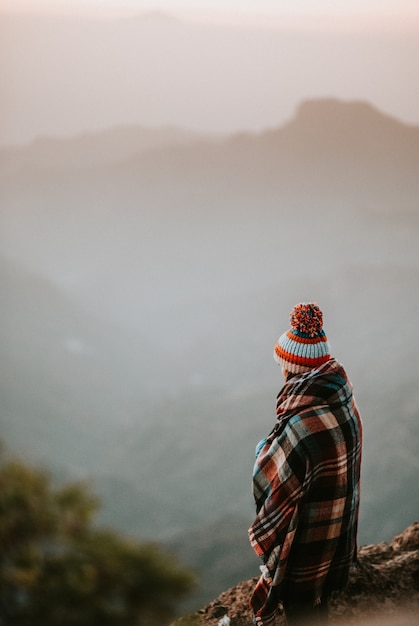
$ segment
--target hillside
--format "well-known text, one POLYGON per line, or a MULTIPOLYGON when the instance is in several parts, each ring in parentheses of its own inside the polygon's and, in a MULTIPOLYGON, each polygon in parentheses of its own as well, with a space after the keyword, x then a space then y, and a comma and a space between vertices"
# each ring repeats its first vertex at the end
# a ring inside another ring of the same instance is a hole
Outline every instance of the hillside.
MULTIPOLYGON (((415 522, 390 542, 361 547, 359 551, 359 565, 351 571, 348 587, 344 593, 336 594, 331 603, 330 611, 331 624, 381 626, 416 626, 419 613, 419 522, 415 522)), ((248 605, 248 600, 257 578, 254 578, 228 590, 194 614, 175 622, 176 626, 217 626, 224 616, 230 617, 229 626, 251 626, 252 618, 248 605)), ((277 619, 278 626, 285 624, 283 617, 277 619)))

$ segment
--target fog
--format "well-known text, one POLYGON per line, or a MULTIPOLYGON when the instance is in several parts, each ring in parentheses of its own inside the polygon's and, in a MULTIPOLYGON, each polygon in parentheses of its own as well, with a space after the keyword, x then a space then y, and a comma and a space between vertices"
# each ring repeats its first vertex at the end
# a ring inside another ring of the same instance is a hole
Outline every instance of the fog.
POLYGON ((195 130, 227 133, 242 130, 259 130, 278 125, 289 119, 301 101, 308 98, 329 96, 365 100, 403 121, 419 124, 419 98, 417 86, 419 71, 419 38, 416 28, 378 28, 375 23, 366 28, 339 22, 332 27, 326 22, 310 29, 287 26, 277 23, 273 27, 229 26, 180 20, 169 15, 151 14, 137 18, 113 20, 51 16, 17 16, 0 14, 0 71, 2 90, 0 105, 0 145, 29 141, 41 135, 66 135, 129 124, 152 126, 173 125, 195 130))
POLYGON ((254 513, 249 484, 255 443, 273 427, 275 397, 282 383, 271 353, 277 337, 287 328, 289 310, 300 300, 318 300, 334 355, 345 364, 353 381, 365 428, 360 542, 378 542, 403 530, 417 516, 418 358, 417 320, 419 311, 419 126, 403 120, 418 91, 413 61, 400 68, 402 48, 415 49, 411 39, 370 39, 361 65, 365 34, 358 39, 294 35, 205 27, 165 19, 146 23, 76 21, 30 22, 24 18, 7 32, 9 96, 2 102, 6 120, 0 157, 1 210, 0 277, 4 299, 0 322, 2 364, 0 416, 2 435, 8 450, 49 467, 57 479, 88 478, 103 500, 101 521, 139 537, 165 542, 203 572, 206 599, 258 570, 245 533, 254 513), (134 94, 129 78, 132 71, 145 80, 134 94), (397 100, 399 117, 388 114, 397 100), (299 69, 289 72, 289 57, 299 69))

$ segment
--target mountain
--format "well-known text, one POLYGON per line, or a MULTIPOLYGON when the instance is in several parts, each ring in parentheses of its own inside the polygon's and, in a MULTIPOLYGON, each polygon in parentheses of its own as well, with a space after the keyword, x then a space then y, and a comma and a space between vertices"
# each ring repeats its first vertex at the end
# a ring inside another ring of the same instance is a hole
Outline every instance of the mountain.
MULTIPOLYGON (((331 624, 383 626, 414 626, 417 622, 419 607, 418 577, 419 573, 419 522, 415 522, 390 542, 364 546, 359 551, 359 565, 351 570, 348 586, 345 592, 335 595, 330 604, 331 624)), ((258 578, 252 578, 224 592, 217 598, 195 613, 175 622, 176 626, 215 626, 226 623, 232 626, 249 626, 253 623, 248 604, 249 597, 258 578)), ((283 615, 277 619, 278 626, 282 626, 285 622, 283 615)))
POLYGON ((38 170, 78 170, 114 162, 127 160, 142 153, 174 144, 179 145, 186 143, 191 143, 204 136, 190 131, 185 131, 175 128, 148 128, 136 126, 126 126, 106 130, 82 134, 69 137, 47 137, 39 138, 26 145, 4 147, 0 147, 0 171, 4 174, 9 175, 22 169, 34 168, 38 170))
POLYGON ((387 28, 365 24, 350 26, 347 19, 340 23, 309 24, 300 18, 298 27, 291 27, 283 21, 264 27, 201 23, 159 14, 132 17, 128 19, 99 19, 51 15, 6 14, 0 13, 0 70, 2 93, 0 104, 0 146, 25 143, 41 136, 70 135, 122 125, 171 126, 223 133, 247 129, 258 130, 284 123, 301 100, 308 97, 320 98, 329 93, 337 97, 367 100, 400 119, 418 123, 418 101, 417 97, 419 48, 417 30, 411 22, 408 28, 398 28, 394 22, 387 28))
MULTIPOLYGON (((123 332, 99 321, 74 304, 50 282, 2 258, 0 264, 0 281, 3 297, 3 306, 0 313, 1 339, 0 356, 2 364, 1 390, 1 435, 10 449, 23 453, 26 459, 42 463, 60 480, 87 479, 105 505, 99 516, 99 522, 110 525, 117 520, 118 528, 144 536, 167 532, 166 507, 147 485, 124 480, 113 474, 106 462, 106 452, 112 449, 122 429, 142 415, 153 411, 153 394, 159 385, 158 364, 145 338, 125 336, 123 332)), ((182 506, 171 505, 171 516, 181 526, 184 518, 182 506)))
MULTIPOLYGON (((102 436, 100 425, 110 427, 114 421, 114 413, 118 407, 120 424, 131 419, 127 390, 137 385, 140 396, 151 383, 147 378, 147 373, 135 359, 136 354, 149 352, 146 339, 137 338, 135 351, 132 338, 124 338, 123 333, 101 323, 78 307, 46 279, 1 258, 0 276, 3 298, 1 313, 2 338, 1 349, 4 369, 2 378, 3 398, 13 399, 15 406, 9 405, 10 419, 9 428, 25 438, 31 428, 39 441, 50 439, 53 433, 49 431, 51 425, 45 422, 48 413, 53 413, 59 439, 63 436, 62 429, 66 423, 70 429, 73 416, 87 412, 84 419, 77 423, 78 434, 72 433, 78 440, 67 440, 76 465, 78 461, 75 455, 78 447, 82 447, 81 458, 89 458, 82 446, 86 441, 79 428, 86 428, 86 438, 102 436), (16 424, 14 411, 21 416, 27 415, 31 417, 26 424, 26 433, 21 432, 21 424, 16 424), (125 378, 128 389, 120 387, 112 389, 112 382, 116 376, 125 378), (139 388, 139 381, 143 381, 144 389, 139 388), (128 413, 122 418, 122 408, 128 413)), ((56 448, 51 439, 43 454, 49 451, 49 458, 56 448)), ((64 462, 62 453, 56 450, 55 461, 64 462)), ((148 355, 151 364, 152 350, 148 355)))
POLYGON ((204 582, 212 597, 236 580, 246 578, 252 565, 244 537, 254 511, 249 487, 255 444, 273 426, 275 398, 282 378, 271 357, 275 340, 287 327, 289 311, 297 301, 317 300, 324 312, 325 326, 335 356, 344 363, 352 380, 365 425, 360 541, 384 541, 417 517, 418 362, 417 334, 419 267, 419 210, 418 201, 419 129, 393 120, 365 103, 325 100, 304 102, 286 124, 266 132, 221 137, 149 135, 146 143, 140 130, 125 147, 120 128, 97 136, 54 139, 45 151, 43 142, 4 151, 0 166, 1 192, 0 276, 4 303, 0 315, 0 347, 4 373, 0 381, 0 418, 2 437, 13 452, 50 466, 57 477, 90 479, 103 501, 101 521, 143 538, 162 541, 206 575, 204 582), (222 559, 234 546, 234 562, 222 559), (212 553, 218 559, 205 568, 212 553))
MULTIPOLYGON (((353 256, 352 241, 362 240, 365 218, 376 233, 377 262, 387 258, 390 250, 401 258, 415 253, 413 244, 406 246, 404 239, 413 236, 411 224, 417 214, 419 129, 390 120, 364 103, 326 102, 309 102, 301 107, 294 120, 279 129, 259 135, 238 135, 214 142, 202 140, 189 145, 172 145, 148 151, 131 158, 81 170, 53 169, 32 165, 2 174, 4 252, 62 281, 85 283, 84 289, 93 296, 87 276, 97 277, 103 271, 122 290, 125 282, 115 278, 135 270, 151 304, 158 294, 173 292, 173 282, 165 259, 170 254, 170 266, 177 269, 178 290, 199 289, 198 273, 203 277, 202 290, 208 293, 209 283, 224 284, 229 291, 234 274, 235 290, 242 289, 248 275, 258 272, 265 276, 264 284, 272 283, 272 268, 277 268, 277 257, 291 258, 295 237, 317 266, 325 267, 332 253, 337 262, 347 263, 353 256), (250 232, 261 251, 257 257, 247 254, 250 232), (281 231, 290 235, 281 239, 282 250, 278 250, 277 242, 281 231), (316 246, 314 241, 327 237, 328 246, 316 246), (223 265, 217 260, 224 254, 229 256, 223 265), (296 215, 305 228, 298 228, 296 215), (161 289, 155 290, 156 281, 161 283, 161 289), (346 232, 338 229, 341 221, 346 232)), ((371 258, 371 250, 363 240, 358 248, 359 262, 371 258)), ((298 260, 298 266, 305 261, 306 252, 298 260)), ((107 290, 107 284, 101 284, 100 292, 107 290)), ((130 299, 137 296, 130 289, 130 299)))

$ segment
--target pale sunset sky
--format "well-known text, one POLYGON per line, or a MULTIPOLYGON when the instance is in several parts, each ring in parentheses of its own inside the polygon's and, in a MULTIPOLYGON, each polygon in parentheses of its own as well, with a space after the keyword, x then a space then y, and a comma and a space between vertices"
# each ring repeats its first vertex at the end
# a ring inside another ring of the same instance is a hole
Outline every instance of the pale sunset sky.
POLYGON ((255 18, 288 16, 293 17, 309 16, 338 18, 389 19, 387 18, 406 19, 419 16, 419 0, 271 0, 0 0, 0 9, 10 11, 26 11, 31 12, 48 11, 108 16, 128 14, 134 12, 163 11, 185 16, 198 16, 234 18, 255 18))
POLYGON ((419 124, 419 0, 0 0, 0 87, 3 91, 0 106, 0 145, 26 142, 42 135, 70 134, 128 124, 151 126, 169 125, 212 132, 235 132, 261 129, 282 124, 292 116, 301 102, 310 98, 332 97, 369 102, 380 110, 408 123, 419 124), (175 20, 155 19, 144 21, 137 19, 151 13, 167 15, 175 20))

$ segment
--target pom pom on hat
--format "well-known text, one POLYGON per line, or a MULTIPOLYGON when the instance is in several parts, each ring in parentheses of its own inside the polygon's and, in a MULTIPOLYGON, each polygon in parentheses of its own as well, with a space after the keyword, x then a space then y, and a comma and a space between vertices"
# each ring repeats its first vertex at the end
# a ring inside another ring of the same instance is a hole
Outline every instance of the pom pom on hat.
POLYGON ((330 347, 325 333, 323 329, 323 315, 316 302, 310 303, 298 303, 290 313, 290 322, 291 328, 280 337, 274 348, 274 358, 277 363, 286 370, 292 373, 304 372, 317 367, 326 362, 330 359, 330 347))
POLYGON ((290 315, 290 322, 292 328, 300 332, 305 333, 312 337, 321 332, 323 325, 323 314, 316 303, 300 303, 295 306, 290 315))

